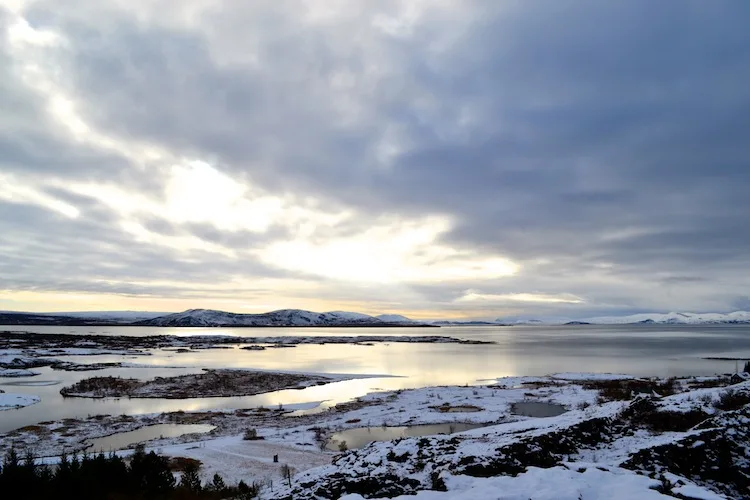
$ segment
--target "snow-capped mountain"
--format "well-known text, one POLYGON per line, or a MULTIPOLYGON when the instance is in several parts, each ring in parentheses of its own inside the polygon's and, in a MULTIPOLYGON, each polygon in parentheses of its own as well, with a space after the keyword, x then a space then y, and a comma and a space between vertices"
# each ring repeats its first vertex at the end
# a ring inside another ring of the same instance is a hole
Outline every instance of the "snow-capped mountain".
POLYGON ((352 320, 371 320, 374 318, 373 316, 361 313, 345 311, 330 311, 323 314, 335 315, 341 318, 346 318, 352 320))
POLYGON ((200 327, 253 326, 287 326, 291 327, 310 326, 384 326, 391 323, 365 314, 341 311, 337 311, 321 313, 295 309, 287 309, 258 314, 239 314, 213 310, 199 309, 191 309, 181 313, 171 314, 137 323, 146 326, 158 326, 181 327, 191 326, 200 327))
POLYGON ((382 314, 375 317, 382 321, 392 323, 410 323, 414 321, 409 318, 402 315, 394 314, 382 314))

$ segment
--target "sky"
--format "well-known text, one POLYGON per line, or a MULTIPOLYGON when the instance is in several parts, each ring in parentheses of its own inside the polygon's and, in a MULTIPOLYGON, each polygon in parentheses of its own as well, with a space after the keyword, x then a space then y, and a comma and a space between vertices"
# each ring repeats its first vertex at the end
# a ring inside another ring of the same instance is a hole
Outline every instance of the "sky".
POLYGON ((0 309, 31 311, 133 310, 176 311, 199 307, 251 313, 283 308, 405 314, 413 318, 583 317, 655 311, 725 312, 750 308, 750 29, 750 1, 638 0, 603 2, 596 0, 429 0, 223 2, 199 0, 4 0, 0 5, 0 309))

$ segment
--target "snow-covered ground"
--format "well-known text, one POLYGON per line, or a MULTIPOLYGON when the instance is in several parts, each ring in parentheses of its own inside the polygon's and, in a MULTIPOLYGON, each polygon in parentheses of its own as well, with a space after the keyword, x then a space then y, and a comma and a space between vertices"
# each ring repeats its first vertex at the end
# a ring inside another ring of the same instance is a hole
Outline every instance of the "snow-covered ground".
MULTIPOLYGON (((401 413, 408 423, 435 420, 429 413, 435 408, 422 398, 431 394, 455 404, 482 406, 482 411, 460 415, 465 420, 500 417, 497 424, 452 435, 402 439, 392 442, 371 443, 363 449, 350 451, 334 459, 333 464, 297 475, 293 491, 278 491, 273 498, 312 498, 306 491, 328 491, 332 499, 350 492, 349 500, 368 498, 422 498, 429 500, 483 498, 657 498, 678 493, 688 498, 726 498, 719 493, 740 491, 745 477, 739 474, 723 484, 711 475, 714 468, 734 467, 747 472, 749 463, 743 458, 748 433, 744 431, 750 410, 741 406, 738 417, 729 408, 719 409, 729 390, 719 387, 689 390, 692 384, 704 381, 690 380, 675 382, 676 391, 686 391, 671 396, 599 403, 595 391, 579 385, 581 381, 610 382, 620 377, 575 374, 572 382, 550 377, 518 377, 498 381, 497 387, 441 388, 426 389, 362 397, 363 404, 377 398, 379 405, 362 407, 328 421, 335 425, 342 420, 364 425, 364 419, 384 419, 391 426, 401 413), (508 414, 509 403, 520 398, 566 404, 571 410, 557 417, 525 418, 508 414), (668 472, 670 467, 695 476, 687 478, 668 472), (692 454, 678 451, 685 448, 697 450, 692 454), (443 489, 448 492, 424 491, 443 489)), ((742 383, 731 389, 750 401, 750 384, 742 383)))
POLYGON ((0 378, 15 378, 36 376, 40 374, 31 370, 21 369, 4 368, 0 368, 0 378))
POLYGON ((728 377, 697 377, 673 381, 636 379, 623 374, 566 373, 543 377, 510 377, 486 381, 483 385, 434 387, 373 393, 319 413, 300 411, 314 406, 159 414, 140 416, 102 416, 85 419, 43 423, 0 436, 0 443, 12 441, 29 447, 38 454, 54 455, 62 449, 83 450, 86 439, 163 423, 197 423, 217 426, 211 433, 148 441, 147 447, 173 457, 200 459, 204 481, 217 472, 229 482, 249 481, 273 482, 262 498, 311 499, 311 491, 320 492, 316 498, 344 498, 348 500, 390 497, 402 500, 504 499, 653 498, 733 498, 750 467, 743 450, 750 445, 750 409, 742 405, 750 396, 750 381, 727 387, 707 387, 729 383, 728 377), (326 440, 335 433, 361 427, 402 426, 459 422, 482 424, 480 428, 449 435, 437 435, 378 442, 341 454, 325 450, 326 440), (622 383, 654 385, 650 396, 603 402, 604 388, 622 383), (521 402, 546 403, 565 406, 566 412, 556 417, 538 418, 515 414, 514 405, 521 402), (287 464, 297 472, 291 489, 282 482, 280 467, 287 464), (728 478, 711 476, 714 464, 723 469, 735 467, 739 472, 728 478), (262 440, 247 441, 242 438, 247 429, 255 429, 262 440), (654 392, 669 385, 677 394, 660 396, 654 392), (730 402, 731 397, 740 397, 741 405, 730 402))
POLYGON ((40 402, 40 398, 36 396, 21 394, 7 393, 0 391, 0 411, 20 408, 40 402))

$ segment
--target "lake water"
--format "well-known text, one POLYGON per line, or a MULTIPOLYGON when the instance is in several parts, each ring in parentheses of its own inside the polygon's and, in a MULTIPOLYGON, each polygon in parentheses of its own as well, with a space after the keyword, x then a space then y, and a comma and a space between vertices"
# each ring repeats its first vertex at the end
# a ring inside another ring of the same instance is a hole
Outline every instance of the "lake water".
POLYGON ((408 437, 417 437, 441 434, 450 434, 485 427, 481 424, 463 423, 444 423, 440 424, 430 424, 390 427, 389 426, 356 428, 346 430, 333 434, 326 445, 329 450, 336 451, 347 449, 359 449, 374 441, 388 441, 408 437), (341 447, 343 442, 346 447, 341 447))
POLYGON ((511 404, 511 413, 518 415, 537 418, 542 418, 558 416, 568 411, 563 405, 544 402, 528 401, 522 401, 511 404))
POLYGON ((106 452, 123 449, 133 444, 144 442, 153 439, 175 437, 190 434, 200 433, 200 434, 209 432, 215 428, 213 425, 194 424, 158 424, 140 428, 132 431, 118 433, 86 441, 89 445, 89 450, 95 452, 106 452))
POLYGON ((615 372, 646 376, 707 375, 734 372, 736 362, 701 359, 709 356, 750 357, 750 326, 678 326, 666 325, 584 326, 547 327, 527 326, 503 327, 393 328, 219 328, 61 327, 38 327, 0 326, 0 330, 22 330, 31 332, 141 336, 146 335, 234 335, 243 337, 270 336, 444 335, 465 339, 494 341, 492 345, 423 344, 388 343, 371 345, 301 345, 295 348, 254 351, 238 349, 214 349, 177 353, 173 351, 155 350, 148 356, 116 355, 55 357, 81 363, 125 361, 147 366, 136 368, 118 368, 89 372, 66 372, 40 368, 41 375, 29 378, 0 379, 0 388, 8 392, 32 394, 42 397, 41 403, 23 409, 0 412, 0 432, 42 421, 102 414, 139 414, 181 410, 185 411, 284 405, 321 401, 324 408, 374 391, 440 385, 476 384, 499 377, 517 375, 540 375, 570 371, 615 372), (59 394, 60 388, 87 377, 110 375, 143 379, 197 372, 203 368, 239 368, 327 373, 380 374, 390 376, 352 380, 298 390, 289 390, 254 396, 229 398, 198 398, 186 400, 139 399, 64 399, 59 394))

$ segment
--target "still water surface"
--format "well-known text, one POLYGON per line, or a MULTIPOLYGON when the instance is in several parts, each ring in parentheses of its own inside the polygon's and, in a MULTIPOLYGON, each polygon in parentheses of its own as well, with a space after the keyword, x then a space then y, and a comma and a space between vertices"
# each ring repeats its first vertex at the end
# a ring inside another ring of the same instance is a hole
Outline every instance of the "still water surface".
POLYGON ((476 384, 499 377, 515 375, 541 375, 568 371, 615 372, 646 376, 708 375, 735 371, 735 362, 701 359, 708 356, 750 357, 750 326, 673 326, 669 325, 583 326, 455 327, 443 328, 219 328, 61 327, 0 327, 0 330, 23 330, 32 332, 139 336, 148 335, 233 335, 245 337, 270 336, 444 335, 465 339, 494 341, 492 345, 425 344, 388 343, 371 345, 302 345, 295 348, 254 351, 237 349, 212 349, 181 353, 154 349, 149 356, 71 356, 58 358, 82 363, 123 361, 147 366, 136 368, 118 368, 89 372, 65 372, 42 368, 38 377, 18 379, 0 379, 0 388, 8 392, 34 394, 42 397, 42 402, 23 409, 0 412, 0 432, 41 421, 101 414, 140 414, 180 410, 184 411, 286 405, 320 401, 326 407, 373 391, 441 385, 476 384), (60 388, 91 376, 118 376, 144 379, 198 372, 203 368, 238 368, 327 373, 380 374, 388 376, 351 380, 299 390, 289 390, 254 396, 226 398, 197 398, 186 400, 140 399, 64 399, 59 394, 60 388))
POLYGON ((388 441, 408 437, 417 437, 441 434, 451 434, 484 427, 484 424, 460 423, 443 423, 393 427, 384 426, 380 427, 368 427, 348 429, 332 435, 326 447, 330 450, 337 451, 347 449, 359 449, 374 441, 388 441))
POLYGON ((132 431, 122 432, 86 441, 89 446, 89 450, 95 453, 100 452, 106 452, 123 449, 133 444, 144 442, 153 439, 175 437, 190 434, 200 434, 209 432, 215 428, 215 426, 202 424, 158 424, 140 428, 132 431))

